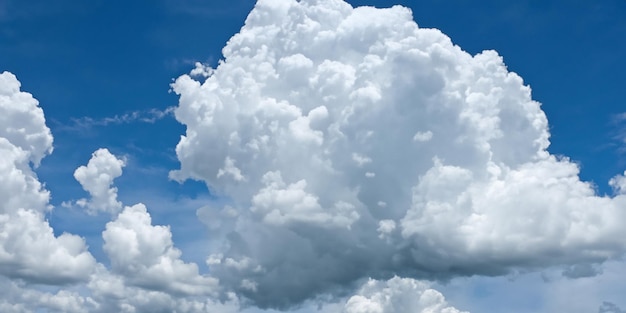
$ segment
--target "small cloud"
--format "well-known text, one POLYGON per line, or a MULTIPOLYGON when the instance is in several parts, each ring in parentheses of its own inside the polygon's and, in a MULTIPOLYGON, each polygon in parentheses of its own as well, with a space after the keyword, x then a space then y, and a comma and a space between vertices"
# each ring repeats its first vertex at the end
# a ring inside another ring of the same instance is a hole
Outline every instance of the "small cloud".
POLYGON ((413 141, 422 142, 430 141, 432 139, 433 135, 434 134, 430 131, 425 131, 427 132, 418 132, 414 135, 413 140, 413 141))
MULTIPOLYGON (((117 188, 113 186, 113 180, 121 175, 126 162, 122 159, 118 159, 106 149, 99 149, 92 154, 92 158, 89 161, 87 166, 80 166, 74 173, 75 178, 90 195, 91 199, 80 199, 75 202, 78 206, 85 208, 89 214, 95 214, 100 211, 115 213, 122 209, 122 203, 117 200, 117 188)), ((68 202, 64 202, 62 206, 68 206, 68 202)))
POLYGON ((213 74, 214 70, 210 65, 204 64, 200 62, 194 62, 195 68, 190 72, 190 76, 198 77, 199 76, 206 78, 210 77, 213 74))
POLYGON ((360 167, 364 166, 364 165, 372 162, 372 159, 368 157, 357 153, 353 153, 352 156, 353 161, 360 167))
POLYGON ((383 220, 379 221, 379 226, 377 230, 379 234, 379 238, 383 239, 389 236, 391 232, 392 232, 396 229, 396 225, 395 221, 391 220, 383 220))

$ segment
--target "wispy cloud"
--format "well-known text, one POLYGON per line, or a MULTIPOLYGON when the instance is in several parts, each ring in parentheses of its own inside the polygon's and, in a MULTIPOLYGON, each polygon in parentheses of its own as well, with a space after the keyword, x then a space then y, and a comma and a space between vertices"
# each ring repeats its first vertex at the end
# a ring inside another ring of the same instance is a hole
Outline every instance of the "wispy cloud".
POLYGON ((600 307, 598 311, 600 313, 626 313, 626 311, 623 310, 613 303, 611 302, 605 301, 600 307))
POLYGON ((623 113, 615 114, 612 119, 612 123, 614 128, 613 139, 619 142, 620 146, 617 150, 621 153, 626 153, 626 112, 621 112, 623 113))
POLYGON ((175 109, 174 105, 161 110, 154 108, 146 110, 139 110, 125 113, 121 115, 115 115, 111 117, 97 118, 88 117, 88 116, 77 118, 71 118, 71 122, 68 124, 64 124, 60 122, 57 122, 62 130, 66 130, 89 129, 93 127, 114 125, 129 124, 137 122, 144 123, 149 123, 151 124, 172 115, 175 109))
POLYGON ((626 122, 626 112, 623 112, 615 115, 615 120, 618 122, 626 122))

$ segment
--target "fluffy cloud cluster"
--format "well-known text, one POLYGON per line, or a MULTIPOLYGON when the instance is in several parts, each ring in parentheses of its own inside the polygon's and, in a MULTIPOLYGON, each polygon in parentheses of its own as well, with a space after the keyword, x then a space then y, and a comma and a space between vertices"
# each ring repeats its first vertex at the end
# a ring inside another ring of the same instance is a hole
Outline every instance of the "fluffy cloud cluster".
MULTIPOLYGON (((45 123, 43 112, 38 103, 30 94, 20 91, 20 83, 13 74, 6 72, 0 74, 0 170, 0 287, 0 311, 9 313, 42 311, 51 312, 205 312, 209 311, 236 312, 239 306, 237 296, 226 292, 221 305, 214 296, 217 289, 217 279, 199 275, 198 265, 182 262, 180 250, 174 247, 169 227, 152 225, 151 218, 143 204, 126 207, 107 226, 103 233, 104 249, 111 263, 110 269, 97 262, 87 249, 83 238, 67 233, 56 236, 44 216, 52 209, 49 203, 50 194, 39 181, 33 169, 52 148, 53 137, 45 123)), ((122 209, 113 180, 121 175, 124 162, 105 149, 98 149, 93 155, 87 166, 80 166, 75 173, 75 177, 91 195, 90 199, 79 200, 90 212, 103 211, 114 213, 122 209)))
MULTIPOLYGON (((354 7, 340 0, 259 0, 240 32, 231 38, 223 51, 225 60, 198 80, 188 75, 181 76, 171 86, 181 99, 174 115, 188 129, 175 149, 182 167, 171 173, 171 178, 203 180, 212 191, 231 199, 228 207, 204 207, 199 214, 216 234, 224 234, 223 249, 209 258, 212 272, 227 289, 234 290, 263 307, 286 307, 325 293, 339 293, 366 277, 410 276, 420 278, 446 278, 462 275, 501 275, 513 271, 565 265, 574 268, 588 268, 625 252, 623 221, 626 217, 623 176, 617 176, 610 182, 616 190, 615 197, 597 197, 591 184, 580 180, 577 164, 550 154, 547 118, 519 76, 507 70, 500 55, 490 50, 471 56, 438 30, 418 28, 409 10, 399 6, 390 8, 354 7), (224 218, 219 224, 210 218, 224 218)), ((384 304, 378 304, 383 312, 390 312, 384 304)))

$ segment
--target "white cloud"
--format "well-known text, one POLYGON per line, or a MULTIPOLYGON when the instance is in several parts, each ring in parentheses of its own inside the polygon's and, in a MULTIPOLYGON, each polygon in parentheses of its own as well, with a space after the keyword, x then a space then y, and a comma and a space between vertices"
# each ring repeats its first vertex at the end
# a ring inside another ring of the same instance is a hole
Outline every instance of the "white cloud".
POLYGON ((379 226, 377 230, 379 233, 379 238, 384 238, 388 237, 390 233, 394 231, 396 228, 396 223, 392 220, 382 220, 380 221, 379 222, 379 226))
POLYGON ((83 238, 69 234, 55 236, 51 227, 44 219, 44 214, 50 210, 49 201, 49 192, 42 187, 30 165, 37 165, 46 154, 52 151, 52 136, 45 123, 43 112, 34 98, 30 94, 19 91, 20 83, 13 74, 6 72, 0 74, 0 156, 0 196, 2 200, 0 207, 0 275, 36 283, 53 284, 68 283, 86 280, 96 262, 87 250, 83 238))
POLYGON ((199 275, 197 264, 183 262, 180 258, 182 252, 173 246, 172 237, 169 227, 152 225, 151 218, 144 204, 139 204, 125 208, 114 221, 108 223, 103 234, 104 244, 103 248, 111 260, 112 270, 116 273, 122 275, 131 285, 153 290, 186 295, 205 295, 215 293, 217 285, 217 280, 199 275))
MULTIPOLYGON (((200 62, 196 62, 194 63, 195 67, 190 73, 191 76, 198 76, 206 78, 212 75, 213 71, 213 68, 200 62)), ((173 106, 172 109, 168 108, 168 112, 173 110, 173 106)))
POLYGON ((230 268, 217 262, 210 269, 222 283, 262 306, 285 308, 321 294, 346 288, 356 281, 371 276, 409 275, 413 277, 446 278, 458 275, 501 275, 517 269, 530 270, 557 265, 576 270, 620 256, 625 252, 623 221, 626 196, 622 194, 622 175, 611 181, 618 194, 614 197, 597 197, 591 184, 581 181, 576 163, 548 154, 549 132, 546 116, 519 75, 508 71, 501 57, 492 50, 470 56, 438 30, 418 28, 407 8, 396 6, 388 9, 354 8, 341 0, 293 1, 259 0, 242 29, 223 48, 225 60, 202 82, 183 74, 171 86, 181 99, 174 116, 188 128, 175 149, 182 167, 170 174, 172 178, 204 180, 212 191, 231 197, 235 213, 230 235, 224 240, 223 258, 248 259, 266 271, 262 274, 230 268), (244 175, 246 180, 222 179, 230 166, 236 164, 233 178, 244 175), (284 280, 291 276, 298 284, 284 280))
POLYGON ((75 170, 74 175, 75 179, 80 183, 84 190, 90 194, 91 199, 81 199, 75 202, 81 207, 86 208, 88 213, 95 214, 100 211, 104 212, 115 213, 119 211, 122 207, 122 203, 117 200, 117 187, 113 187, 113 180, 122 175, 122 169, 125 165, 125 160, 117 158, 106 149, 99 149, 93 153, 91 158, 86 166, 81 166, 75 170))
POLYGON ((53 230, 44 219, 41 213, 26 209, 21 209, 14 213, 0 215, 0 274, 13 278, 17 278, 39 283, 50 284, 56 284, 81 281, 85 281, 95 265, 95 260, 86 249, 84 240, 77 236, 65 233, 57 237, 53 234, 53 230))
POLYGON ((372 159, 368 157, 361 155, 357 153, 353 153, 352 156, 353 161, 360 167, 364 166, 364 165, 372 162, 372 159))
MULTIPOLYGON (((409 10, 398 6, 389 9, 353 8, 341 0, 259 0, 242 29, 224 48, 225 59, 215 70, 198 63, 189 75, 180 76, 171 87, 181 98, 175 117, 188 128, 175 150, 182 166, 170 176, 178 180, 193 179, 205 181, 211 191, 229 198, 223 210, 199 209, 197 214, 211 229, 211 254, 206 258, 211 274, 203 275, 196 264, 183 261, 181 251, 175 247, 169 225, 155 225, 144 204, 123 207, 112 180, 121 175, 124 162, 103 149, 96 151, 87 165, 76 169, 75 177, 92 197, 78 202, 90 212, 107 211, 115 215, 102 234, 110 269, 94 260, 82 238, 66 233, 56 236, 44 217, 50 209, 49 196, 32 169, 52 150, 52 137, 35 98, 19 90, 19 81, 7 71, 0 78, 0 268, 0 312, 60 311, 69 312, 239 312, 239 298, 260 308, 289 308, 312 299, 334 299, 352 293, 352 287, 372 276, 382 280, 370 280, 345 302, 343 313, 461 312, 447 304, 442 294, 416 278, 434 279, 476 275, 497 275, 550 267, 584 285, 592 275, 605 275, 601 263, 619 258, 626 251, 623 209, 626 204, 624 175, 617 175, 609 183, 616 189, 615 197, 598 197, 590 184, 580 181, 578 167, 567 159, 549 155, 547 118, 519 76, 508 71, 501 58, 491 50, 471 57, 438 30, 417 28, 409 10)), ((133 113, 91 124, 125 123, 143 118, 140 113, 133 113)), ((607 302, 599 310, 620 310, 607 302)), ((153 111, 154 119, 165 116, 153 111)))
POLYGON ((412 279, 395 277, 387 281, 370 280, 362 286, 358 293, 348 299, 345 305, 344 313, 463 313, 453 307, 449 306, 441 293, 431 288, 426 283, 412 279))
POLYGON ((432 139, 433 135, 434 134, 430 131, 425 131, 427 132, 418 132, 413 136, 413 140, 415 141, 422 142, 430 141, 432 139))

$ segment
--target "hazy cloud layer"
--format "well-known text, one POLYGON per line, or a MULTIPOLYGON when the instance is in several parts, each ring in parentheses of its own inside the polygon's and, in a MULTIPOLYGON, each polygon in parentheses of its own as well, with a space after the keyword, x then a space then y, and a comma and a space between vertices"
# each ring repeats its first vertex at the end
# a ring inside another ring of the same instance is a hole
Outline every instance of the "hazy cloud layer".
POLYGON ((20 91, 21 84, 13 74, 9 72, 4 72, 0 74, 0 123, 3 127, 0 128, 0 137, 4 138, 20 149, 26 156, 29 161, 37 165, 44 156, 52 152, 52 144, 53 138, 49 129, 45 124, 45 120, 43 111, 38 105, 38 101, 32 97, 30 93, 20 91))
POLYGON ((399 6, 387 9, 355 8, 340 0, 292 1, 259 0, 239 33, 231 38, 223 51, 225 58, 206 80, 183 74, 171 87, 181 97, 175 118, 188 127, 176 150, 182 167, 170 175, 177 180, 193 179, 205 181, 211 190, 232 200, 228 207, 201 208, 200 217, 227 217, 223 226, 211 228, 217 234, 225 234, 223 249, 209 258, 212 272, 225 286, 249 298, 262 307, 286 307, 327 292, 342 295, 358 281, 368 277, 388 278, 397 275, 419 278, 446 278, 462 275, 502 275, 513 271, 567 265, 564 273, 573 277, 591 275, 587 268, 624 253, 624 214, 623 176, 616 176, 611 183, 618 193, 613 198, 596 196, 592 185, 580 180, 576 163, 548 154, 549 134, 546 116, 519 75, 508 71, 501 57, 492 50, 471 56, 438 30, 418 28, 409 10, 399 6))

